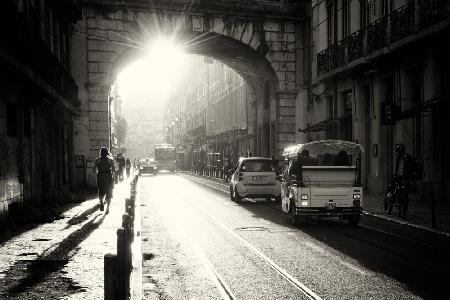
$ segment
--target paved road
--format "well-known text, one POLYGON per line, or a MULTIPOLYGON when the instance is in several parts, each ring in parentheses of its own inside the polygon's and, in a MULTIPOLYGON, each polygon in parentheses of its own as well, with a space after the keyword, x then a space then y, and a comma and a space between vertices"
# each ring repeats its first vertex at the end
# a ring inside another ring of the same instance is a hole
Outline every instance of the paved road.
POLYGON ((139 183, 142 219, 143 275, 144 299, 391 299, 450 298, 445 284, 450 275, 449 251, 436 245, 422 244, 420 238, 412 239, 410 234, 403 238, 402 232, 387 234, 382 226, 378 226, 374 220, 363 220, 362 226, 352 227, 336 220, 306 222, 296 228, 289 225, 287 216, 279 210, 278 205, 261 201, 238 204, 230 201, 225 184, 187 175, 173 174, 161 174, 157 176, 141 177, 139 183))

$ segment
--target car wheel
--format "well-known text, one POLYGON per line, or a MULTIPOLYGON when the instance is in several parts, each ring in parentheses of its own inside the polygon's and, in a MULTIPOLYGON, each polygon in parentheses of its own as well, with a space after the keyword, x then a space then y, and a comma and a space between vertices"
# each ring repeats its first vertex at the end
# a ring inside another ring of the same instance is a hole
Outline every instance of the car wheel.
POLYGON ((239 203, 240 202, 242 201, 243 197, 240 196, 236 189, 236 187, 234 187, 234 197, 235 201, 239 203))
POLYGON ((358 226, 360 220, 360 216, 350 216, 348 219, 349 224, 352 226, 358 226))
POLYGON ((230 188, 230 197, 231 201, 235 201, 233 190, 231 186, 230 186, 229 190, 230 188))
POLYGON ((295 204, 291 202, 290 204, 289 211, 290 221, 292 226, 298 226, 298 217, 295 213, 295 204))

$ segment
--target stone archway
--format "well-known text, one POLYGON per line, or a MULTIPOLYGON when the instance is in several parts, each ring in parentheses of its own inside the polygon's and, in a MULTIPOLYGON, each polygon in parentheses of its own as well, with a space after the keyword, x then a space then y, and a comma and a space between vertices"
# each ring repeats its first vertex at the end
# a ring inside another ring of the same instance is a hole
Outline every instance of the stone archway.
POLYGON ((82 114, 76 125, 84 134, 78 135, 78 153, 83 152, 90 162, 97 155, 99 147, 109 144, 108 99, 111 85, 120 69, 143 56, 145 52, 143 45, 157 35, 167 31, 177 33, 177 40, 181 42, 191 41, 185 49, 187 53, 199 54, 212 57, 231 67, 242 76, 253 89, 257 100, 256 108, 257 112, 256 129, 261 132, 257 135, 258 155, 271 155, 279 153, 284 145, 295 142, 295 128, 296 66, 296 44, 295 21, 283 22, 277 20, 251 17, 232 17, 218 14, 214 16, 208 14, 186 15, 178 12, 158 11, 151 11, 147 9, 123 9, 104 7, 100 8, 84 7, 83 18, 77 25, 72 40, 72 74, 81 88, 80 93, 82 114), (269 100, 269 105, 264 103, 264 99, 269 100))

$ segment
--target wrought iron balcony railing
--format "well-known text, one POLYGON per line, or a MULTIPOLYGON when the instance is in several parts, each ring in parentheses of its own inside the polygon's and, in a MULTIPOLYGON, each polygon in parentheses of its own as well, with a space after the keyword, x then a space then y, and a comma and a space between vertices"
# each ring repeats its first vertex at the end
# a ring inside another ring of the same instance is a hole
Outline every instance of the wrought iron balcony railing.
POLYGON ((426 28, 450 17, 450 0, 418 0, 418 20, 419 28, 422 29, 426 28))
POLYGON ((329 71, 330 63, 329 49, 325 49, 317 54, 317 72, 318 74, 322 74, 327 72, 329 71))
POLYGON ((414 33, 415 19, 415 5, 414 1, 412 1, 391 12, 390 17, 391 39, 391 43, 402 39, 414 33))
POLYGON ((345 62, 346 39, 345 39, 338 42, 334 45, 330 47, 330 68, 333 69, 338 67, 344 65, 346 61, 345 62))
POLYGON ((317 54, 317 74, 320 76, 356 59, 366 55, 417 33, 424 29, 442 21, 450 19, 450 0, 412 0, 404 5, 363 28, 355 32, 333 45, 317 54))
POLYGON ((347 62, 349 62, 361 57, 364 55, 363 42, 363 35, 361 30, 358 30, 351 35, 347 37, 347 62))
POLYGON ((367 52, 369 53, 377 50, 387 45, 388 43, 387 37, 388 29, 387 27, 388 23, 388 16, 384 16, 368 25, 366 29, 367 33, 367 52))

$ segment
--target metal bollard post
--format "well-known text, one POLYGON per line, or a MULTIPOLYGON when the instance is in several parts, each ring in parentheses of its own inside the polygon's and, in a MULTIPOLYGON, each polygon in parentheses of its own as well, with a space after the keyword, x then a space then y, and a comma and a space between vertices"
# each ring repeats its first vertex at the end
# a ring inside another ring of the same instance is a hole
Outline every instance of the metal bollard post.
POLYGON ((110 254, 110 253, 104 255, 104 300, 115 300, 115 298, 117 287, 117 255, 115 254, 110 254))
POLYGON ((437 228, 436 215, 436 204, 434 194, 433 185, 430 183, 428 186, 429 194, 430 198, 431 212, 431 224, 433 229, 435 229, 437 228))
POLYGON ((124 214, 122 217, 122 227, 125 228, 127 234, 126 235, 126 261, 127 275, 131 270, 132 266, 131 255, 131 241, 132 237, 131 228, 131 218, 128 214, 124 214))
POLYGON ((119 228, 117 231, 117 292, 117 296, 116 300, 126 300, 127 296, 127 283, 126 285, 127 280, 126 257, 126 232, 124 228, 119 228))
POLYGON ((131 207, 130 198, 125 198, 125 213, 126 213, 131 216, 131 207))

